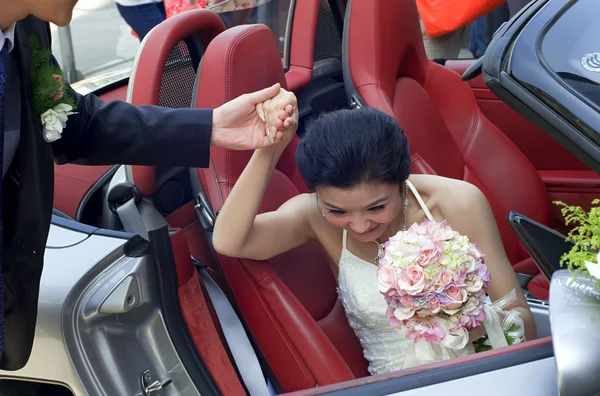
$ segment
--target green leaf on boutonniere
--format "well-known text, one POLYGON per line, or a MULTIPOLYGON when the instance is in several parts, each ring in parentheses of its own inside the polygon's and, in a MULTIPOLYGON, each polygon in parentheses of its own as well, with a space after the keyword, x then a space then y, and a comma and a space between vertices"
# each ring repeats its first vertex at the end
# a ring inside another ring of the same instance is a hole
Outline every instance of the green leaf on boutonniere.
POLYGON ((75 108, 75 99, 68 95, 63 79, 63 73, 60 67, 56 64, 52 62, 52 55, 51 50, 42 48, 38 37, 31 35, 28 45, 32 55, 32 66, 28 73, 31 81, 33 102, 36 114, 39 117, 48 110, 53 108, 59 104, 67 104, 75 108))

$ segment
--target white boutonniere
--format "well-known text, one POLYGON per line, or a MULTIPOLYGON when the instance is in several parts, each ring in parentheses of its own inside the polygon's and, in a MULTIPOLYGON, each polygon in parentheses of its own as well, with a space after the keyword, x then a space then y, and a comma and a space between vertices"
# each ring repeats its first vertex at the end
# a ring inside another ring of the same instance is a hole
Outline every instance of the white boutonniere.
POLYGON ((41 120, 43 127, 43 131, 44 139, 48 142, 52 142, 61 138, 62 131, 65 127, 69 116, 75 114, 71 105, 63 103, 60 103, 53 108, 48 110, 41 115, 41 120))
POLYGON ((32 85, 32 94, 34 107, 43 127, 43 136, 46 142, 54 142, 62 137, 62 133, 67 124, 68 117, 74 114, 78 114, 74 110, 76 100, 66 93, 64 89, 65 85, 62 71, 58 65, 51 61, 51 49, 42 49, 38 38, 34 36, 29 39, 29 48, 32 53, 33 63, 29 73, 32 85))

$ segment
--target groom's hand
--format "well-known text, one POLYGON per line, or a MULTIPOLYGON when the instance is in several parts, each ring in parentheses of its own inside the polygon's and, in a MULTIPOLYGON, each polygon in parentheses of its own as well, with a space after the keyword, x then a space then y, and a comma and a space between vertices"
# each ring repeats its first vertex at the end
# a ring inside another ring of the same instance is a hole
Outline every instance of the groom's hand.
MULTIPOLYGON (((257 105, 275 97, 280 91, 280 84, 252 93, 242 95, 213 110, 213 121, 211 141, 211 145, 236 150, 255 150, 276 144, 283 138, 284 124, 288 125, 295 120, 290 116, 277 123, 275 137, 271 141, 266 127, 264 115, 257 112, 257 105)), ((281 110, 288 110, 288 116, 292 115, 294 111, 292 107, 282 104, 281 110)))
POLYGON ((259 115, 265 122, 270 140, 277 137, 279 142, 278 146, 283 146, 283 148, 291 141, 296 132, 298 125, 298 119, 297 100, 294 93, 281 88, 279 93, 275 97, 257 105, 257 111, 259 115))

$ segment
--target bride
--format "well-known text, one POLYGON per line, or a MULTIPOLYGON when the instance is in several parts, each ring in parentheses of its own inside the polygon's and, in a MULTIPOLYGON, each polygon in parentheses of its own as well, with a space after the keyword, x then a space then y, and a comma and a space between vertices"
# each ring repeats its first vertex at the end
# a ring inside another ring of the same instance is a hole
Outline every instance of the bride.
MULTIPOLYGON (((223 255, 258 260, 265 260, 310 241, 318 242, 330 257, 338 283, 338 294, 350 324, 360 341, 369 364, 369 372, 374 375, 405 368, 410 340, 390 326, 385 315, 387 304, 378 289, 377 267, 374 263, 380 245, 399 231, 428 219, 446 220, 451 227, 477 244, 484 255, 491 277, 488 294, 493 302, 515 289, 517 300, 506 308, 519 312, 524 323, 526 340, 535 338, 535 324, 514 271, 505 254, 494 217, 486 199, 478 188, 466 182, 432 175, 411 175, 411 156, 407 139, 395 119, 372 107, 354 110, 341 110, 318 117, 306 132, 296 152, 298 167, 305 184, 313 193, 294 196, 275 211, 256 215, 267 185, 280 155, 296 133, 296 123, 286 130, 279 144, 256 151, 230 193, 216 220, 213 237, 215 250, 223 255)), ((471 341, 483 335, 481 325, 471 333, 471 341)))

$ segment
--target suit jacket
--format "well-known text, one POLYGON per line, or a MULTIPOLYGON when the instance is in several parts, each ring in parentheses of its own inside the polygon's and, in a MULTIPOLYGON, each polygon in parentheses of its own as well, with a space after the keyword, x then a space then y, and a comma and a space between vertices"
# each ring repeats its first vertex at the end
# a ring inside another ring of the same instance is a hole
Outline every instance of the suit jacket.
POLYGON ((78 114, 70 116, 61 138, 50 145, 43 139, 41 122, 33 110, 31 85, 28 76, 32 59, 26 43, 32 35, 38 36, 43 47, 52 48, 49 24, 31 16, 16 23, 14 52, 19 65, 21 86, 21 134, 19 148, 3 182, 3 217, 4 231, 3 284, 5 301, 6 337, 0 368, 6 370, 15 370, 25 365, 32 347, 37 313, 39 284, 43 266, 43 258, 51 220, 54 182, 53 162, 93 165, 118 164, 204 167, 208 166, 212 123, 212 110, 184 109, 170 109, 151 106, 136 107, 121 101, 106 103, 91 95, 84 98, 68 87, 68 92, 77 99, 76 110, 78 114))

